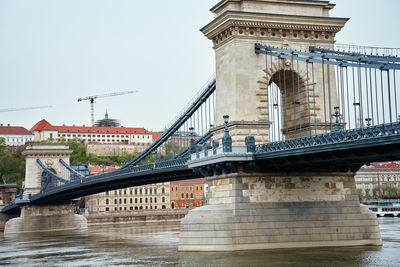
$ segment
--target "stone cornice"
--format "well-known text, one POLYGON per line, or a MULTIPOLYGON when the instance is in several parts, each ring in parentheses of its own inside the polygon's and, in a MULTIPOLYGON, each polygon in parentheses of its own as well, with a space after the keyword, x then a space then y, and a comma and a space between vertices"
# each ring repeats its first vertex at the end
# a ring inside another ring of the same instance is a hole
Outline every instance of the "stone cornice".
POLYGON ((27 157, 34 157, 39 156, 37 157, 54 156, 68 156, 72 154, 73 150, 69 150, 70 149, 66 150, 26 150, 22 152, 22 156, 23 155, 27 157))
MULTIPOLYGON (((328 2, 330 1, 318 0, 312 0, 314 1, 306 0, 292 0, 293 3, 300 5, 312 5, 323 6, 329 9, 331 9, 336 5, 328 2)), ((210 9, 210 11, 215 13, 216 12, 223 7, 229 3, 227 2, 240 2, 243 0, 222 0, 220 1, 210 9)), ((281 3, 288 4, 288 2, 287 1, 277 0, 272 1, 268 0, 263 0, 264 2, 281 3)))
POLYGON ((215 38, 220 34, 228 30, 233 27, 250 27, 272 29, 302 30, 311 31, 331 32, 335 33, 341 30, 348 19, 346 18, 320 17, 287 15, 263 13, 259 13, 235 11, 226 11, 200 30, 211 40, 215 38))

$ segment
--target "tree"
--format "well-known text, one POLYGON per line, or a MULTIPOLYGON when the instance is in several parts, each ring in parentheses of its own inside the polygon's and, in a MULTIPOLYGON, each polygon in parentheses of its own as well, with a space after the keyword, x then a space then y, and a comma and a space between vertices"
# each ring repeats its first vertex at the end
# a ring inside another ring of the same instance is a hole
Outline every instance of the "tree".
POLYGON ((18 187, 20 188, 25 175, 25 161, 22 155, 14 154, 7 149, 3 148, 0 148, 0 177, 3 183, 9 183, 13 182, 17 183, 18 187))
POLYGON ((391 186, 388 186, 387 191, 389 197, 392 198, 397 198, 399 197, 399 193, 397 189, 391 186))

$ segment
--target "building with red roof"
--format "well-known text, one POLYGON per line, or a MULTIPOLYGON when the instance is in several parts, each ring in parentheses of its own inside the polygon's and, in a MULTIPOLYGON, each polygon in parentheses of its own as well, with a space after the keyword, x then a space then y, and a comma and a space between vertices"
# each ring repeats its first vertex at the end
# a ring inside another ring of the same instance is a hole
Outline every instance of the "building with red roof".
POLYGON ((146 146, 150 145, 156 138, 159 138, 159 134, 151 132, 143 128, 115 127, 109 127, 79 126, 74 125, 70 126, 63 125, 61 126, 54 126, 44 119, 34 125, 30 130, 34 135, 34 141, 40 141, 50 139, 63 138, 67 140, 75 139, 76 140, 81 140, 87 143, 110 144, 130 144, 146 146))
POLYGON ((33 141, 34 137, 33 133, 25 128, 20 126, 10 126, 10 124, 6 125, 8 126, 3 126, 3 124, 0 124, 0 137, 4 137, 7 146, 18 146, 23 145, 27 142, 29 141, 33 141))

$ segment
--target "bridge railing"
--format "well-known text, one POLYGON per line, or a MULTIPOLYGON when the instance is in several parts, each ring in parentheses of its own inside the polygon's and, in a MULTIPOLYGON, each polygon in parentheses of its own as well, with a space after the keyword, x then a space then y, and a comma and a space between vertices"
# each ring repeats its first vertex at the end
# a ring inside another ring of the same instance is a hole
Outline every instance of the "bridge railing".
MULTIPOLYGON (((99 179, 102 179, 110 177, 117 177, 121 175, 153 171, 156 170, 169 168, 185 166, 188 160, 187 156, 182 158, 173 159, 152 163, 123 169, 121 168, 114 171, 93 176, 82 177, 78 180, 74 180, 64 181, 65 182, 56 186, 43 188, 42 193, 46 192, 50 192, 56 190, 60 190, 63 186, 67 186, 73 184, 84 184, 85 182, 92 181, 99 179)), ((53 173, 52 177, 55 178, 54 176, 55 174, 53 173)))

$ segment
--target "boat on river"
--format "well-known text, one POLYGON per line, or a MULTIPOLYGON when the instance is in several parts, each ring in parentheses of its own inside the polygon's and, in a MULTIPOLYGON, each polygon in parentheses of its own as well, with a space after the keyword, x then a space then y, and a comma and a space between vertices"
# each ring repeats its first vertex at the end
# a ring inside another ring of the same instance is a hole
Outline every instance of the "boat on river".
POLYGON ((374 212, 377 216, 378 217, 386 217, 384 216, 391 217, 400 217, 400 200, 380 200, 378 201, 370 201, 362 202, 361 205, 365 207, 374 212))

